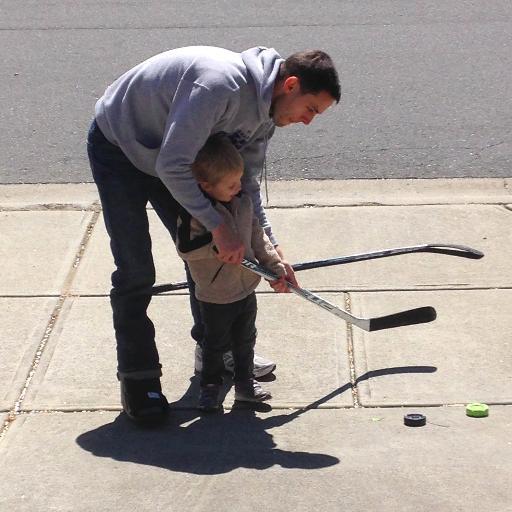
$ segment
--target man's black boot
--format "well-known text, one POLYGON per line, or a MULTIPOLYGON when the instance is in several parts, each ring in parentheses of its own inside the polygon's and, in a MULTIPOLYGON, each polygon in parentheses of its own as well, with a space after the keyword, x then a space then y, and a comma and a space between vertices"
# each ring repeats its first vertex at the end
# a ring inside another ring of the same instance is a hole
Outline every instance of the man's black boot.
POLYGON ((168 413, 169 409, 169 405, 166 398, 162 393, 160 378, 142 379, 141 380, 135 379, 121 378, 121 401, 124 411, 131 420, 141 424, 151 424, 163 421, 168 413))

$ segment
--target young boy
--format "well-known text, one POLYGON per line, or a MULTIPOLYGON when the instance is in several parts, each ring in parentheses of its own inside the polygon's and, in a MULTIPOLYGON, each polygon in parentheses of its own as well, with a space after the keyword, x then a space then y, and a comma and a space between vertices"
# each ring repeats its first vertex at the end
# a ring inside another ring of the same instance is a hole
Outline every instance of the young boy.
MULTIPOLYGON (((183 210, 178 220, 177 249, 180 256, 187 261, 196 286, 195 290, 205 327, 203 346, 203 367, 201 373, 199 408, 205 411, 216 411, 222 408, 218 398, 224 369, 223 354, 232 349, 234 363, 235 400, 257 402, 271 398, 270 393, 264 391, 253 375, 253 363, 256 334, 255 322, 257 309, 255 290, 260 281, 260 277, 241 266, 222 262, 217 257, 211 234, 205 227, 183 210)), ((239 235, 245 247, 245 258, 256 260, 279 276, 285 276, 285 268, 278 254, 254 214, 252 202, 248 195, 241 193, 241 179, 243 171, 243 161, 239 153, 225 135, 211 136, 199 152, 192 167, 192 171, 202 191, 232 230, 239 235)), ((286 291, 284 277, 280 277, 282 284, 277 291, 286 291)))

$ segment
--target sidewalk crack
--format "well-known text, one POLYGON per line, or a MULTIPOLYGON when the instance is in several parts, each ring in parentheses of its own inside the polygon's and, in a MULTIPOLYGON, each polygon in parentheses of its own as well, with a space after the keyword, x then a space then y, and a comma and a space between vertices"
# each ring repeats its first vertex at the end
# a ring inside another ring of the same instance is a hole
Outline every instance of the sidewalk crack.
POLYGON ((65 302, 71 296, 70 291, 71 285, 74 279, 85 250, 89 241, 100 214, 100 211, 95 211, 85 231, 74 259, 71 267, 64 281, 62 292, 51 314, 43 335, 41 340, 37 348, 20 394, 12 407, 8 412, 7 418, 0 428, 0 441, 4 438, 11 425, 22 411, 22 405, 33 378, 38 368, 45 349, 50 338, 65 302))
MULTIPOLYGON (((347 323, 347 340, 348 360, 349 366, 350 382, 353 404, 353 408, 361 408, 359 394, 357 383, 355 364, 354 348, 353 335, 353 327, 351 323, 347 323)), ((351 313, 351 300, 350 293, 345 293, 345 308, 347 312, 351 313)))

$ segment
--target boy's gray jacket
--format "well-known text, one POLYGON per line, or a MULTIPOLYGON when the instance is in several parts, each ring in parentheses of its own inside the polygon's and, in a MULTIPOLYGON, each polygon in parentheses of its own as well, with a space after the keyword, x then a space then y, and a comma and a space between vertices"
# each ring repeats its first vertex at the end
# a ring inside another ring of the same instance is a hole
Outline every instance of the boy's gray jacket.
MULTIPOLYGON (((262 278, 240 265, 224 263, 219 260, 214 249, 211 235, 201 223, 184 211, 182 216, 178 220, 178 228, 176 244, 178 254, 187 262, 194 281, 196 285, 195 292, 197 299, 206 302, 221 304, 229 303, 241 300, 254 291, 262 278)), ((229 209, 224 204, 213 201, 213 206, 222 218, 240 237, 246 248, 245 257, 252 260, 256 260, 279 276, 285 275, 285 269, 275 249, 254 214, 252 202, 249 196, 243 193, 235 197, 229 204, 229 209)))
POLYGON ((251 195, 256 213, 263 227, 272 239, 271 229, 261 204, 259 180, 263 167, 267 142, 273 133, 275 126, 270 116, 272 93, 282 59, 274 49, 257 47, 238 53, 216 47, 185 47, 164 52, 143 62, 121 76, 108 88, 96 104, 95 115, 98 126, 109 141, 118 146, 138 169, 148 174, 160 177, 177 201, 210 231, 220 225, 221 217, 199 190, 189 168, 209 135, 225 131, 242 155, 245 165, 242 188, 251 195))

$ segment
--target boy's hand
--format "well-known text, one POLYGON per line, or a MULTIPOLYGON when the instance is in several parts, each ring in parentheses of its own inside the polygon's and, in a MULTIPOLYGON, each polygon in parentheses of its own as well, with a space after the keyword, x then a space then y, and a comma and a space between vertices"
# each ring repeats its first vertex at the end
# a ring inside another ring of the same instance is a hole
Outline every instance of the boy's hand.
POLYGON ((275 281, 269 282, 270 286, 278 293, 289 293, 290 291, 289 287, 286 284, 286 280, 293 285, 298 287, 299 285, 296 279, 294 271, 291 265, 287 262, 285 260, 283 252, 279 245, 275 247, 275 248, 281 259, 281 261, 285 267, 286 275, 275 281))
POLYGON ((286 283, 286 278, 285 276, 281 276, 278 280, 272 281, 268 281, 270 286, 272 287, 275 292, 280 293, 288 293, 291 291, 286 283))
POLYGON ((245 249, 244 245, 240 239, 226 224, 222 223, 212 231, 213 240, 218 252, 217 256, 219 260, 227 263, 240 264, 245 254, 245 249))

